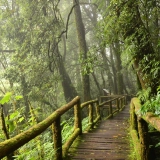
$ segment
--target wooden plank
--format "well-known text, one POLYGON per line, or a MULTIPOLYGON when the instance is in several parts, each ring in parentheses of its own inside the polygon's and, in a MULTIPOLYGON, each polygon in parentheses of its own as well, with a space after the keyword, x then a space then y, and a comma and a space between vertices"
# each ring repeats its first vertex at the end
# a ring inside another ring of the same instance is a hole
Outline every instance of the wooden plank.
POLYGON ((127 133, 126 129, 128 128, 129 110, 129 106, 127 106, 124 110, 119 113, 112 118, 101 122, 97 127, 97 128, 88 133, 86 133, 81 136, 82 140, 82 141, 77 148, 75 153, 73 153, 69 152, 68 155, 74 160, 78 159, 81 160, 123 160, 127 160, 128 159, 129 151, 129 143, 127 140, 127 133))

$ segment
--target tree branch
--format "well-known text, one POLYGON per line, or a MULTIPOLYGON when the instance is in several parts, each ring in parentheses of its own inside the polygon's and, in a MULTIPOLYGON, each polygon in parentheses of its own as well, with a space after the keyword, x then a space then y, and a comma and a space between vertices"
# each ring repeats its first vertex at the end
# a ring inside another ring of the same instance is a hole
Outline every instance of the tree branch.
POLYGON ((1 53, 5 52, 12 53, 10 52, 15 52, 17 50, 4 50, 0 49, 0 52, 3 52, 1 53))
POLYGON ((74 4, 76 5, 73 5, 68 15, 67 20, 66 26, 66 30, 62 31, 59 37, 60 39, 61 37, 65 32, 66 34, 66 38, 67 40, 67 36, 68 26, 71 14, 72 14, 74 7, 78 4, 74 4))

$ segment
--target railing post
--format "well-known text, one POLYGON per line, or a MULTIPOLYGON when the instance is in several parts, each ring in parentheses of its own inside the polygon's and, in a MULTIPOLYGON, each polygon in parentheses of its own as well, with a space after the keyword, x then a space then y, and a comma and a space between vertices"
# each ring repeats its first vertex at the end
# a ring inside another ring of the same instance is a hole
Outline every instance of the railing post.
POLYGON ((125 100, 125 105, 127 105, 127 95, 124 96, 125 100))
POLYGON ((116 103, 118 111, 119 109, 120 111, 119 104, 119 99, 117 97, 116 103))
POLYGON ((130 121, 132 130, 136 130, 138 133, 138 126, 137 119, 137 115, 135 113, 135 108, 133 104, 131 102, 130 113, 130 121))
POLYGON ((121 104, 122 102, 121 106, 122 104, 121 108, 125 107, 124 106, 124 95, 121 99, 121 104))
POLYGON ((127 106, 126 105, 126 98, 127 97, 123 96, 123 107, 127 106))
POLYGON ((74 105, 74 114, 75 118, 74 125, 74 129, 75 129, 79 128, 80 130, 80 134, 82 134, 82 127, 81 114, 80 101, 79 99, 76 105, 74 105))
POLYGON ((148 134, 148 126, 146 122, 140 117, 138 119, 138 131, 140 143, 140 148, 141 150, 140 155, 141 153, 140 157, 141 155, 141 160, 149 160, 149 149, 148 134))
POLYGON ((121 98, 118 98, 119 103, 119 107, 121 110, 121 98))
POLYGON ((88 105, 90 106, 88 107, 89 109, 89 120, 90 128, 93 128, 93 103, 88 105))
POLYGON ((61 130, 60 121, 60 117, 58 117, 54 122, 52 125, 53 127, 53 136, 54 144, 55 158, 53 159, 58 160, 62 160, 62 143, 61 130))
POLYGON ((112 101, 109 101, 109 111, 111 116, 113 116, 112 107, 112 101))
POLYGON ((99 102, 98 99, 95 105, 96 105, 96 117, 99 117, 100 115, 100 111, 99 102))

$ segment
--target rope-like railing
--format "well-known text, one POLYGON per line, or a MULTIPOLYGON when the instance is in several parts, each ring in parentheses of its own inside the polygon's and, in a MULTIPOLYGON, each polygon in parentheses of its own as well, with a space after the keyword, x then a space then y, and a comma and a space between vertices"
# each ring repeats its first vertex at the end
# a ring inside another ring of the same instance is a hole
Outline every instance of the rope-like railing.
POLYGON ((81 113, 83 109, 83 108, 88 107, 89 126, 88 130, 92 129, 97 122, 102 118, 100 112, 101 109, 106 105, 108 105, 110 114, 109 114, 108 118, 112 116, 117 112, 121 110, 125 105, 126 97, 124 96, 118 96, 113 98, 113 97, 109 100, 100 103, 98 99, 92 100, 81 104, 80 99, 81 98, 77 96, 71 101, 67 104, 61 107, 55 111, 49 116, 46 119, 27 130, 19 134, 14 137, 4 141, 0 143, 0 159, 12 153, 19 148, 30 141, 43 132, 50 126, 52 125, 53 131, 54 150, 55 152, 55 160, 59 160, 64 158, 66 155, 70 147, 74 141, 78 136, 82 134, 82 124, 81 113), (74 130, 72 134, 62 146, 61 128, 60 123, 61 125, 61 116, 69 110, 72 108, 74 108, 74 130), (116 103, 116 110, 113 110, 113 105, 114 107, 116 103), (113 104, 114 101, 114 106, 113 104))

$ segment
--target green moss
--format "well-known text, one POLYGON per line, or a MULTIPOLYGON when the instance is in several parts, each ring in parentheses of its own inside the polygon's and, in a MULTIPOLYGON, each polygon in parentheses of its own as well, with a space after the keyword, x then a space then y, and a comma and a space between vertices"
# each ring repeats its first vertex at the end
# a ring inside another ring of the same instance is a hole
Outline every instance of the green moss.
POLYGON ((72 157, 69 155, 76 155, 76 152, 77 148, 82 141, 83 143, 83 135, 79 136, 78 136, 75 141, 74 141, 72 145, 69 149, 68 153, 69 153, 65 158, 65 160, 72 160, 72 157))

